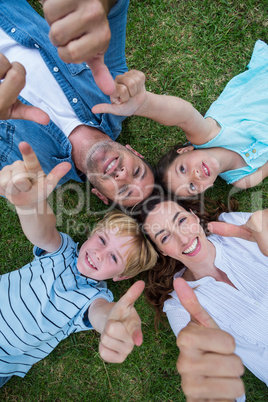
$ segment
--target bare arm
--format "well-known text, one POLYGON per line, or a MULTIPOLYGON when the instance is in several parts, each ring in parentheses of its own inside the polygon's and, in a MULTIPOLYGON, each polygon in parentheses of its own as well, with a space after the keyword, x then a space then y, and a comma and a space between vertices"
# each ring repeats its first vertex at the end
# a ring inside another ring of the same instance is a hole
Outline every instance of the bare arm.
POLYGON ((268 257, 268 209, 264 209, 253 213, 245 224, 240 226, 223 222, 209 222, 208 228, 211 232, 221 236, 232 237, 236 237, 241 238, 248 241, 257 242, 261 252, 268 257))
POLYGON ((89 309, 88 314, 89 320, 96 331, 97 330, 101 335, 101 339, 99 347, 99 351, 102 358, 108 362, 119 363, 124 361, 128 355, 133 349, 135 345, 139 347, 142 343, 141 321, 134 307, 135 302, 141 294, 144 288, 144 281, 139 281, 130 287, 126 294, 116 303, 112 303, 100 298, 93 301, 89 309))
POLYGON ((268 162, 266 162, 266 164, 261 167, 257 169, 257 171, 233 183, 232 184, 237 187, 244 189, 250 188, 255 186, 262 182, 268 175, 268 162))
POLYGON ((43 171, 35 154, 29 144, 22 142, 19 147, 24 161, 18 161, 9 166, 4 167, 0 173, 0 194, 6 197, 11 203, 15 205, 21 224, 23 230, 28 239, 35 245, 49 252, 57 251, 61 243, 61 238, 55 226, 56 222, 55 216, 47 203, 46 199, 53 190, 61 178, 67 173, 70 168, 70 164, 65 162, 58 165, 46 176, 43 171))
POLYGON ((210 118, 204 119, 202 115, 188 102, 180 98, 171 96, 153 94, 145 90, 145 75, 141 72, 136 70, 132 70, 120 76, 117 76, 115 80, 116 86, 116 90, 111 96, 111 104, 103 104, 95 105, 92 109, 94 113, 109 113, 128 116, 135 115, 146 117, 151 119, 161 124, 169 126, 178 126, 184 131, 188 140, 194 144, 200 145, 210 140, 220 131, 220 127, 217 125, 216 121, 210 118))

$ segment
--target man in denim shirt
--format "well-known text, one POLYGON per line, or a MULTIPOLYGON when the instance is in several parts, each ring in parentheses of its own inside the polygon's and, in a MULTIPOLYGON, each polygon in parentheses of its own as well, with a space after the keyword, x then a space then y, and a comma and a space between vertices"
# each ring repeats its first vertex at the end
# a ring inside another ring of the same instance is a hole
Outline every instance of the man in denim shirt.
MULTIPOLYGON (((59 184, 72 179, 82 183, 87 177, 94 187, 91 191, 106 203, 112 200, 125 206, 130 206, 137 203, 151 193, 153 185, 153 175, 150 168, 144 163, 138 153, 115 142, 121 130, 121 123, 124 118, 107 114, 95 115, 90 110, 96 104, 109 101, 109 97, 102 92, 95 83, 91 70, 87 64, 67 64, 60 59, 56 48, 48 38, 49 26, 46 21, 33 10, 26 0, 0 0, 0 50, 10 62, 17 61, 24 65, 27 72, 26 85, 18 99, 23 103, 38 106, 50 116, 49 124, 45 125, 25 120, 2 120, 0 124, 0 168, 20 158, 18 145, 23 139, 31 144, 37 155, 45 172, 49 172, 54 166, 63 161, 72 163, 72 169, 59 184)), ((111 32, 111 39, 104 60, 113 78, 127 71, 125 56, 125 32, 127 16, 128 0, 118 0, 109 12, 108 19, 111 32)), ((105 82, 100 79, 98 83, 105 91, 105 82)), ((105 93, 112 92, 109 87, 105 93)))

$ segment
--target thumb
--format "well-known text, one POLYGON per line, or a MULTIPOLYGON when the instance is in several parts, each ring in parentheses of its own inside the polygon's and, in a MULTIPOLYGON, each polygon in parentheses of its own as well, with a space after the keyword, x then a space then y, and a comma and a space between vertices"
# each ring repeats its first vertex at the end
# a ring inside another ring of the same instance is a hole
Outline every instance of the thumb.
POLYGON ((209 328, 219 328, 215 322, 207 312, 200 304, 192 288, 187 284, 185 280, 181 278, 174 279, 174 288, 179 299, 182 305, 187 311, 191 316, 192 321, 199 325, 209 328))
POLYGON ((21 102, 18 99, 13 106, 12 112, 12 116, 10 116, 14 119, 20 119, 32 121, 43 125, 47 125, 49 123, 50 119, 47 113, 46 113, 42 110, 39 108, 32 106, 26 105, 21 102))
POLYGON ((113 79, 110 73, 108 68, 104 63, 104 55, 100 55, 96 57, 89 60, 87 63, 90 68, 97 86, 100 88, 103 93, 107 95, 111 95, 115 90, 115 84, 113 79))
POLYGON ((53 168, 46 178, 45 185, 47 192, 47 194, 50 194, 54 189, 57 185, 61 178, 65 176, 71 168, 73 166, 68 162, 62 162, 53 168))
POLYGON ((143 339, 141 328, 141 322, 140 318, 138 314, 134 308, 134 303, 140 296, 144 290, 145 284, 143 281, 137 281, 130 287, 126 293, 116 304, 109 319, 113 319, 124 322, 129 332, 132 337, 133 341, 136 346, 141 346, 143 339))
POLYGON ((231 224, 224 222, 220 222, 216 221, 218 222, 210 222, 208 225, 208 230, 212 233, 222 236, 229 237, 234 237, 241 238, 247 240, 251 240, 252 234, 250 230, 244 225, 239 226, 237 225, 231 224))

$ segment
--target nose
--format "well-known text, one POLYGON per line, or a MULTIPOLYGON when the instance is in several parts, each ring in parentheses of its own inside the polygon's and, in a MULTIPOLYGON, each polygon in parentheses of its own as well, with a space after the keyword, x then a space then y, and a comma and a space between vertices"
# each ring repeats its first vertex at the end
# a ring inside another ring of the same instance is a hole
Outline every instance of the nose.
POLYGON ((128 173, 126 167, 121 167, 121 169, 116 172, 115 177, 116 180, 126 180, 128 173))
POLYGON ((200 172, 198 168, 195 168, 193 171, 193 178, 198 179, 200 179, 200 172))
POLYGON ((97 260, 101 262, 102 260, 102 253, 100 249, 95 249, 94 252, 97 259, 97 260))
POLYGON ((189 240, 188 236, 187 234, 182 232, 183 231, 178 231, 176 235, 177 235, 177 243, 178 241, 179 245, 182 245, 183 246, 188 244, 189 240))

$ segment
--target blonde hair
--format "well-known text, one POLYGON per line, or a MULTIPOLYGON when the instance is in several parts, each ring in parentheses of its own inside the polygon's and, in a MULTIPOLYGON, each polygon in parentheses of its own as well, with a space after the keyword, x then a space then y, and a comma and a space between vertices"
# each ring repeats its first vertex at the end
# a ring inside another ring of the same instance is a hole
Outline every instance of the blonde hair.
POLYGON ((146 238, 142 232, 136 220, 122 212, 118 210, 113 210, 105 215, 103 219, 96 224, 91 233, 92 234, 99 230, 108 229, 113 229, 117 228, 116 237, 123 236, 132 236, 132 239, 125 243, 131 246, 127 254, 126 263, 126 267, 124 271, 120 276, 125 276, 132 277, 144 271, 146 271, 152 268, 156 265, 158 255, 152 244, 146 238))

